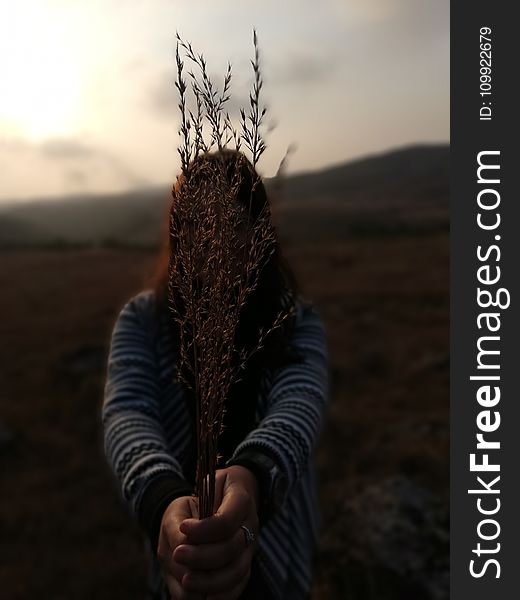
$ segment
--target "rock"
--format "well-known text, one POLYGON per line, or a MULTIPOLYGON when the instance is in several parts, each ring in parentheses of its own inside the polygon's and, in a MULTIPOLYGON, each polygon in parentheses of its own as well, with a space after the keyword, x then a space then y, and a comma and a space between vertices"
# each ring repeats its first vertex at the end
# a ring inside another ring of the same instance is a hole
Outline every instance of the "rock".
POLYGON ((336 593, 351 600, 364 600, 374 598, 380 600, 446 600, 449 596, 449 515, 447 503, 442 501, 404 476, 395 476, 368 487, 354 497, 346 499, 338 512, 336 520, 331 526, 330 545, 325 536, 321 558, 322 568, 326 573, 328 564, 340 563, 340 571, 324 575, 335 580, 336 593))

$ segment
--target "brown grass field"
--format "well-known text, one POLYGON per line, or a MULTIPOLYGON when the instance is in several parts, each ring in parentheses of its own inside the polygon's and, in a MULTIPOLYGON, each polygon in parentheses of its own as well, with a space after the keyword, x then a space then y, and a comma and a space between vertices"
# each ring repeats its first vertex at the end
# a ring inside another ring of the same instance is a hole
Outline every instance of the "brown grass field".
MULTIPOLYGON (((421 234, 390 235, 294 245, 287 252, 307 296, 317 303, 328 329, 332 380, 331 399, 317 454, 323 524, 322 546, 317 566, 314 599, 444 599, 447 552, 447 523, 436 523, 448 506, 449 396, 449 234, 437 231, 421 234), (394 489, 405 489, 418 513, 403 523, 399 501, 392 496, 394 489), (387 557, 370 547, 370 540, 380 540, 387 557), (435 523, 424 513, 435 506, 435 523)), ((2 379, 0 397, 0 597, 7 599, 140 599, 145 597, 145 566, 141 535, 122 504, 103 457, 100 427, 100 410, 109 337, 116 314, 126 300, 144 286, 156 256, 141 250, 100 248, 79 250, 13 250, 0 253, 2 379)))

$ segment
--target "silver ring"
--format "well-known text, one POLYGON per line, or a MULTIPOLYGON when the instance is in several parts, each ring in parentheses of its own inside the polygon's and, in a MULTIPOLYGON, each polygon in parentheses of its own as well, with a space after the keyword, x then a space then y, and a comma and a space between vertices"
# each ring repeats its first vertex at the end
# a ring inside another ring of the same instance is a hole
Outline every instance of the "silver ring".
POLYGON ((255 542, 256 538, 254 533, 246 526, 241 524, 241 528, 244 532, 246 544, 246 547, 250 546, 251 544, 255 542))

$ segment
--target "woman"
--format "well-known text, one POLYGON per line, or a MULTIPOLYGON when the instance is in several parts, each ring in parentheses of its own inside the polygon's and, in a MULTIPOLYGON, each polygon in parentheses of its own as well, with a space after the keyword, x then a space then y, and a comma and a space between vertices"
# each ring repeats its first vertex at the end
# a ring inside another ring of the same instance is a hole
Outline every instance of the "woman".
MULTIPOLYGON (((290 273, 276 247, 261 271, 257 285, 243 308, 235 336, 236 344, 246 345, 258 335, 259 328, 271 325, 277 314, 293 305, 293 316, 268 335, 262 348, 249 358, 239 381, 233 384, 227 396, 223 432, 220 439, 214 516, 198 521, 196 501, 192 495, 195 478, 196 444, 193 394, 176 379, 179 343, 178 331, 168 308, 168 268, 165 260, 156 286, 133 297, 120 312, 112 334, 102 418, 107 459, 120 485, 124 497, 147 535, 151 564, 151 584, 155 598, 231 600, 238 598, 307 598, 310 592, 312 560, 317 546, 318 513, 316 503, 312 457, 327 396, 328 370, 325 338, 322 323, 315 309, 298 295, 290 273)), ((239 172, 242 179, 236 198, 254 216, 260 214, 268 201, 263 183, 243 154, 233 150, 200 155, 191 165, 193 172, 204 170, 211 161, 221 161, 228 174, 239 172)), ((180 177, 173 194, 172 218, 184 179, 180 177)), ((175 251, 170 240, 167 253, 175 251)))

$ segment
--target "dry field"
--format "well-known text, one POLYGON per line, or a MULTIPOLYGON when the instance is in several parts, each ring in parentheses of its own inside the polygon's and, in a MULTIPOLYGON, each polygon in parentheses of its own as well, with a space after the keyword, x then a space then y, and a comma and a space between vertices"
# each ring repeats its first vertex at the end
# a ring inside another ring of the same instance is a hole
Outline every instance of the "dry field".
MULTIPOLYGON (((447 233, 436 231, 421 235, 391 235, 291 246, 287 253, 307 295, 318 304, 327 325, 331 359, 332 387, 330 405, 317 455, 323 522, 323 538, 315 585, 315 599, 441 600, 448 597, 446 591, 449 412, 449 262, 447 233)), ((0 597, 8 599, 140 599, 145 597, 145 567, 140 534, 121 504, 102 455, 99 417, 109 336, 115 315, 126 299, 143 287, 154 263, 154 254, 142 250, 100 249, 51 251, 21 250, 0 252, 1 321, 0 462, 0 597)))

